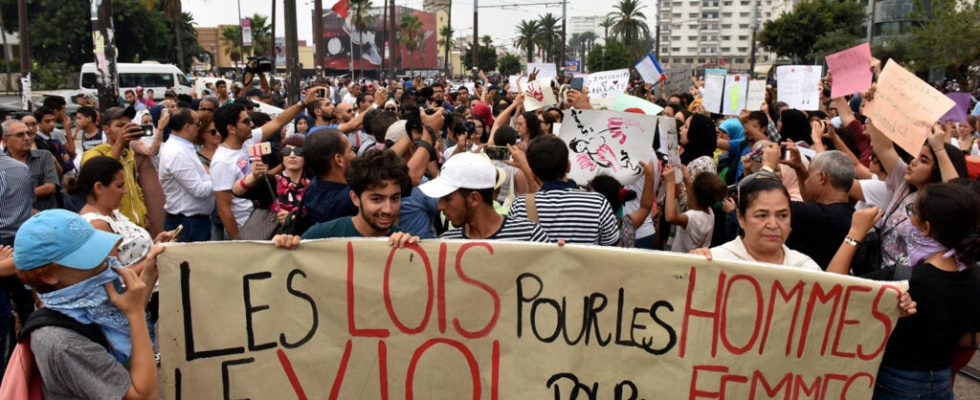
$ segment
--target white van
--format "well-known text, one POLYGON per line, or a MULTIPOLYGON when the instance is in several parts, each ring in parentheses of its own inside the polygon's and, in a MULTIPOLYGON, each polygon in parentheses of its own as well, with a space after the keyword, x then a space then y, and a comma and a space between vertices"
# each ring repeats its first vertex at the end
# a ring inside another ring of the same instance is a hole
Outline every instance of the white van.
MULTIPOLYGON (((191 83, 177 66, 170 64, 161 64, 154 61, 145 61, 141 63, 117 63, 117 70, 119 85, 119 95, 124 96, 125 91, 140 86, 145 90, 153 89, 155 99, 163 99, 167 89, 172 89, 178 94, 185 94, 190 95, 193 89, 191 83)), ((79 77, 79 89, 88 94, 97 95, 97 70, 94 63, 86 63, 82 67, 79 77)))

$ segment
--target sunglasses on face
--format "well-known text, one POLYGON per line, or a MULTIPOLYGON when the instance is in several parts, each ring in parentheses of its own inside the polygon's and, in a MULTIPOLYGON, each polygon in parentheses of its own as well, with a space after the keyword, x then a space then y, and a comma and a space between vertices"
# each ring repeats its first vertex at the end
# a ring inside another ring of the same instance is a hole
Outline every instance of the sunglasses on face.
POLYGON ((204 107, 200 107, 199 110, 200 111, 214 112, 215 110, 215 108, 204 107))
POLYGON ((213 128, 208 132, 213 136, 218 136, 219 134, 217 130, 213 128))
POLYGON ((295 155, 295 156, 300 157, 302 156, 302 148, 290 147, 286 147, 281 150, 281 153, 283 157, 287 157, 295 155))

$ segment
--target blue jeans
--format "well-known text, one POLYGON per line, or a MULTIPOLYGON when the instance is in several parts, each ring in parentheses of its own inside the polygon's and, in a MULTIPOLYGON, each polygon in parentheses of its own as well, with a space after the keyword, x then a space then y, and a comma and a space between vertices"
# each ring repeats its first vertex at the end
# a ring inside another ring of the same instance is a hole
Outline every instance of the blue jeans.
POLYGON ((198 242, 209 241, 211 238, 211 224, 209 216, 205 215, 201 216, 188 216, 167 214, 164 223, 164 229, 168 231, 175 229, 180 225, 183 225, 183 229, 177 241, 180 242, 198 242))
POLYGON ((882 365, 879 370, 875 385, 873 400, 905 400, 909 399, 928 400, 954 400, 951 378, 951 368, 933 371, 918 371, 902 369, 882 365))

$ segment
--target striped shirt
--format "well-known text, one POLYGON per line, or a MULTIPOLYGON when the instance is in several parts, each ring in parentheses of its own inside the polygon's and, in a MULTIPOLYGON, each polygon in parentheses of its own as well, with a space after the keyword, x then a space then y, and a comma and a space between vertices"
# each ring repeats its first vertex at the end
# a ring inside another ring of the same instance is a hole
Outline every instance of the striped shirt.
MULTIPOLYGON (((620 240, 620 234, 618 222, 607 200, 599 193, 579 191, 571 188, 570 184, 549 181, 542 185, 542 190, 535 193, 536 210, 542 227, 553 240, 563 240, 568 243, 583 244, 595 244, 607 246, 616 246, 620 240)), ((525 195, 520 195, 513 202, 508 216, 520 219, 527 219, 526 199, 525 195)))
POLYGON ((16 160, 3 152, 0 152, 0 205, 0 243, 12 243, 14 236, 22 223, 30 217, 34 200, 34 187, 30 170, 27 165, 16 160))
MULTIPOLYGON (((494 234, 487 238, 487 240, 521 241, 534 242, 553 242, 545 231, 540 225, 523 219, 519 219, 508 216, 504 218, 502 225, 494 234)), ((459 227, 447 231, 442 234, 441 238, 446 239, 469 239, 465 233, 463 227, 459 227)))

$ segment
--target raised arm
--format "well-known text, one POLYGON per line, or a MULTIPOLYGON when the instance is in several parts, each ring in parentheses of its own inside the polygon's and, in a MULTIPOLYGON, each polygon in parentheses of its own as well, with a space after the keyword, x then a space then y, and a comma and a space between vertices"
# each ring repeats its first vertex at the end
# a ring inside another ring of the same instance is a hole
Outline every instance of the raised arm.
POLYGON ((308 89, 304 99, 289 107, 283 110, 276 118, 262 126, 262 132, 263 140, 267 140, 274 135, 279 133, 282 126, 292 122, 295 117, 304 110, 309 105, 320 99, 317 95, 325 87, 317 86, 308 89))
POLYGON ((640 160, 639 164, 643 169, 644 188, 640 200, 639 208, 630 215, 631 221, 636 228, 642 225, 652 212, 655 200, 656 194, 654 189, 655 173, 653 161, 645 162, 640 160))

